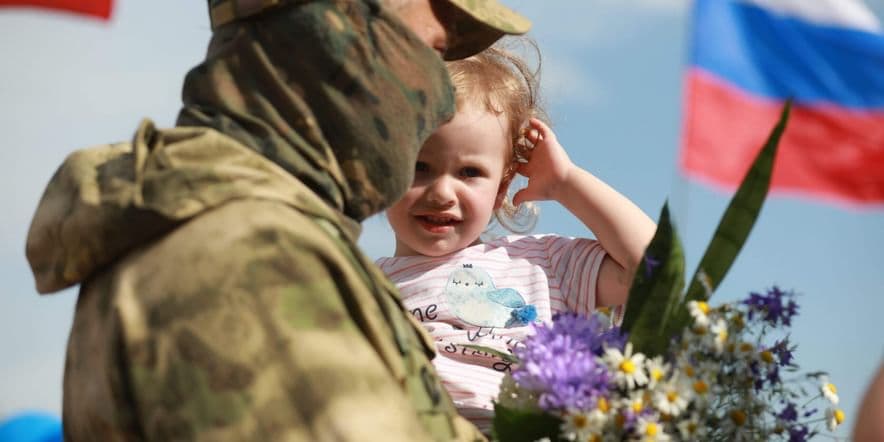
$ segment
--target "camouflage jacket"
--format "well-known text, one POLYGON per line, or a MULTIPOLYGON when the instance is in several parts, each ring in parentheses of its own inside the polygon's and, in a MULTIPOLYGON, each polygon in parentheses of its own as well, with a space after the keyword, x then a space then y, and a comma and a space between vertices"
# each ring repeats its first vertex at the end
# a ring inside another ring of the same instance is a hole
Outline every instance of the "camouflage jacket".
POLYGON ((457 416, 429 361, 433 352, 425 334, 404 311, 387 279, 353 246, 359 225, 333 210, 284 170, 230 138, 210 129, 188 128, 158 131, 145 121, 133 142, 92 148, 72 154, 51 181, 32 225, 29 250, 40 291, 52 291, 73 281, 83 281, 69 342, 64 385, 64 427, 67 440, 452 440, 480 440, 474 428, 457 416), (158 179, 174 200, 165 200, 146 192, 158 179), (142 193, 141 209, 119 202, 131 202, 139 189, 142 193), (230 185, 206 186, 207 182, 230 185))
POLYGON ((188 74, 178 129, 158 130, 146 120, 130 142, 92 148, 73 153, 51 179, 37 210, 28 236, 27 253, 40 292, 46 293, 80 283, 80 292, 68 346, 64 385, 64 431, 67 440, 370 440, 401 441, 482 439, 475 428, 457 415, 430 362, 433 353, 425 335, 403 309, 391 284, 355 246, 359 221, 393 201, 410 182, 415 154, 424 138, 453 112, 451 89, 441 60, 373 2, 340 1, 307 2, 215 32, 206 61, 188 74))

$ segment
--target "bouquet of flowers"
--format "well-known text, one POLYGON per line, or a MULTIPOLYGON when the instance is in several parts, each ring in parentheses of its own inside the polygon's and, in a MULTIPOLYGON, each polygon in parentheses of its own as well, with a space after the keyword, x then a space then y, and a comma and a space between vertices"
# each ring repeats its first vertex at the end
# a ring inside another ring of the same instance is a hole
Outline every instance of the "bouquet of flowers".
POLYGON ((790 113, 788 105, 730 204, 688 288, 684 293, 684 256, 665 204, 656 232, 633 283, 622 327, 609 328, 597 317, 583 317, 571 314, 555 316, 551 325, 535 325, 533 334, 509 354, 493 352, 516 365, 504 380, 495 410, 494 436, 501 441, 569 440, 590 441, 625 440, 806 440, 819 432, 823 422, 831 432, 844 420, 844 412, 838 408, 837 390, 823 372, 800 373, 793 354, 795 347, 789 340, 787 330, 798 310, 795 293, 775 287, 736 302, 712 306, 707 302, 745 242, 766 197, 776 150, 790 113))

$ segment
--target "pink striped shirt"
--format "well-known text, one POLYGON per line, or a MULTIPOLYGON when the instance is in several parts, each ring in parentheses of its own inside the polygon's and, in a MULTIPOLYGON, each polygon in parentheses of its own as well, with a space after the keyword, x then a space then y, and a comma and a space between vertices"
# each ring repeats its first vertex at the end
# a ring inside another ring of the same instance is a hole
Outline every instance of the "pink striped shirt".
POLYGON ((528 321, 533 309, 537 321, 549 322, 553 314, 566 311, 589 314, 595 309, 596 289, 600 265, 607 254, 597 241, 549 235, 522 236, 514 235, 473 246, 443 257, 409 256, 380 258, 376 263, 400 289, 403 304, 426 328, 436 341, 437 356, 433 361, 442 380, 460 412, 486 433, 490 432, 493 407, 503 375, 510 370, 509 364, 494 355, 466 348, 464 344, 484 346, 507 352, 529 332, 528 321))

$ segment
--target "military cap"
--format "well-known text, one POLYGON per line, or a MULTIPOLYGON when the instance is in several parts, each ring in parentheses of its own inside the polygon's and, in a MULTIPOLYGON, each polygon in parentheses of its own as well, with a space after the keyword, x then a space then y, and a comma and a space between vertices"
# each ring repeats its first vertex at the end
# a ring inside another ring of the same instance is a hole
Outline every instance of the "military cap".
MULTIPOLYGON (((450 27, 453 31, 452 40, 443 56, 447 60, 459 59, 475 54, 489 46, 505 34, 523 34, 530 29, 531 24, 529 20, 495 0, 443 0, 449 3, 465 14, 450 27)), ((286 4, 305 3, 311 0, 209 0, 211 22, 213 30, 232 22, 255 15, 269 9, 286 4)))

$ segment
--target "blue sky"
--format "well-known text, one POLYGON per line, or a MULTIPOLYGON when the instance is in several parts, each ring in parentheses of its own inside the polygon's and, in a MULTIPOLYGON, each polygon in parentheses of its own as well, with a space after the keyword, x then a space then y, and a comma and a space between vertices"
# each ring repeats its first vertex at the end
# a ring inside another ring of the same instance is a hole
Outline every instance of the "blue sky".
MULTIPOLYGON (((120 0, 111 23, 33 11, 0 9, 0 26, 6 38, 0 39, 0 128, 5 142, 0 154, 0 202, 4 212, 0 225, 0 417, 22 409, 39 409, 59 413, 65 345, 77 294, 74 290, 38 297, 24 258, 24 239, 31 216, 45 184, 63 158, 73 149, 130 138, 139 120, 147 115, 161 126, 172 125, 180 102, 180 86, 184 73, 202 58, 209 35, 204 1, 156 0, 150 1, 120 0)), ((509 0, 505 1, 536 21, 532 34, 542 50, 545 99, 557 134, 574 161, 618 189, 656 219, 663 202, 669 200, 686 250, 688 269, 692 272, 730 196, 683 180, 676 167, 681 115, 682 78, 688 22, 687 0, 607 0, 555 1, 509 0)), ((793 329, 799 361, 806 370, 828 370, 837 385, 850 426, 864 388, 884 356, 884 337, 878 318, 884 307, 884 282, 880 254, 884 246, 884 207, 858 210, 776 195, 769 200, 743 252, 715 296, 727 301, 776 284, 800 292, 801 311, 793 329)), ((537 231, 579 236, 591 235, 579 222, 555 204, 543 203, 537 231)), ((382 216, 367 221, 361 243, 371 257, 383 256, 393 251, 393 237, 382 216)), ((884 0, 866 0, 879 17, 884 17, 884 0)))

